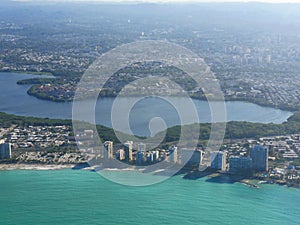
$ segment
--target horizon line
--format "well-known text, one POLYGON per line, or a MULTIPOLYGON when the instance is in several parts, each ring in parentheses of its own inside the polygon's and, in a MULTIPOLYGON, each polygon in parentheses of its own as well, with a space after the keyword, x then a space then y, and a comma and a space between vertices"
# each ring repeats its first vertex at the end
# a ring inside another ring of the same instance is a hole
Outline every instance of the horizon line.
POLYGON ((154 3, 169 4, 178 3, 182 4, 197 3, 246 3, 253 3, 274 4, 299 4, 300 0, 186 0, 188 1, 182 0, 9 0, 7 1, 14 2, 22 2, 27 3, 25 2, 40 3, 52 3, 50 2, 57 3, 88 3, 121 3, 119 4, 126 3, 128 4, 133 3, 154 3))

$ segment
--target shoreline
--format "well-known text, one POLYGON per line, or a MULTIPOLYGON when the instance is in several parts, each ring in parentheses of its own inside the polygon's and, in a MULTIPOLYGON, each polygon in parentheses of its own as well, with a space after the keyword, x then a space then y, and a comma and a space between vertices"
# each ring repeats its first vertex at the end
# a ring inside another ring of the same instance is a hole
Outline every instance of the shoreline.
POLYGON ((0 70, 0 73, 11 73, 20 74, 29 75, 46 76, 44 77, 50 76, 54 76, 53 74, 49 72, 45 72, 31 71, 14 70, 0 70))
MULTIPOLYGON (((288 105, 276 105, 266 102, 262 102, 254 98, 245 98, 225 97, 224 100, 226 102, 233 102, 238 101, 245 102, 258 105, 262 107, 265 107, 274 109, 278 109, 284 111, 290 112, 294 114, 298 109, 297 107, 288 105)), ((17 71, 9 70, 7 71, 0 71, 0 73, 14 73, 19 74, 44 76, 45 78, 50 77, 58 77, 52 74, 54 73, 47 72, 27 71, 17 71)), ((28 92, 31 88, 27 91, 28 96, 29 95, 45 101, 58 102, 60 103, 65 102, 71 102, 74 100, 72 99, 59 99, 53 98, 46 96, 41 95, 37 93, 28 93, 28 92)), ((203 101, 207 101, 206 97, 198 96, 189 96, 193 99, 203 101)), ((107 95, 109 96, 101 96, 104 98, 113 98, 117 96, 111 96, 107 95)), ((215 101, 220 101, 218 100, 212 100, 215 101)))
POLYGON ((17 163, 15 164, 0 164, 0 171, 4 171, 19 170, 35 170, 39 171, 46 170, 56 170, 71 169, 75 167, 77 165, 75 164, 47 164, 29 163, 17 163))
MULTIPOLYGON (((137 171, 133 168, 107 168, 101 169, 96 166, 83 165, 77 164, 50 164, 28 163, 13 163, 1 164, 0 162, 0 171, 12 171, 16 170, 27 171, 55 171, 68 169, 75 170, 90 171, 97 172, 100 170, 108 172, 130 172, 137 171)), ((293 188, 300 189, 300 187, 295 185, 282 184, 277 182, 263 181, 253 178, 245 178, 234 180, 235 176, 234 175, 229 183, 237 183, 250 187, 248 188, 253 188, 258 189, 262 187, 259 184, 265 185, 263 184, 275 184, 281 186, 285 186, 289 188, 293 188)), ((229 174, 224 174, 216 172, 213 173, 209 172, 201 172, 201 177, 187 177, 188 174, 194 174, 190 172, 181 177, 184 179, 188 179, 195 180, 206 177, 208 179, 221 179, 225 177, 230 178, 229 174)), ((158 171, 154 171, 154 174, 164 173, 164 170, 160 170, 158 171)), ((188 172, 185 170, 180 170, 182 171, 173 176, 179 175, 183 172, 188 172)), ((138 172, 144 172, 144 170, 137 170, 138 172)), ((225 182, 220 181, 221 184, 225 182)), ((200 174, 196 172, 198 176, 200 174)))
MULTIPOLYGON (((226 98, 225 96, 224 102, 243 102, 252 104, 267 108, 276 109, 283 111, 292 113, 292 116, 296 111, 297 113, 297 107, 287 106, 278 106, 267 103, 265 103, 259 102, 254 99, 230 98, 226 98)), ((70 99, 66 99, 52 98, 48 95, 44 95, 40 93, 33 91, 32 88, 35 85, 32 85, 30 89, 27 92, 27 94, 41 100, 47 101, 60 103, 67 102, 72 102, 74 98, 70 99)), ((207 101, 207 99, 205 98, 201 98, 190 96, 192 100, 207 101)), ((103 95, 105 96, 99 96, 99 98, 114 98, 117 96, 109 96, 103 95)), ((214 102, 219 102, 222 100, 211 100, 214 102)), ((131 97, 135 97, 134 94, 133 96, 129 96, 131 97)), ((175 97, 177 96, 172 96, 175 97)))

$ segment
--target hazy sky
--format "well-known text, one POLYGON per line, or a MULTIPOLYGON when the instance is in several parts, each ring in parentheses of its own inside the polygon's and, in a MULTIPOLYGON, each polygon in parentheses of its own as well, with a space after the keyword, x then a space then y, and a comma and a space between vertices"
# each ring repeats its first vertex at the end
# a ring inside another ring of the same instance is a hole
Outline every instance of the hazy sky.
POLYGON ((278 3, 300 3, 300 0, 14 0, 17 1, 41 1, 50 1, 63 2, 70 1, 70 2, 74 1, 78 1, 85 2, 83 1, 92 2, 259 2, 278 3))

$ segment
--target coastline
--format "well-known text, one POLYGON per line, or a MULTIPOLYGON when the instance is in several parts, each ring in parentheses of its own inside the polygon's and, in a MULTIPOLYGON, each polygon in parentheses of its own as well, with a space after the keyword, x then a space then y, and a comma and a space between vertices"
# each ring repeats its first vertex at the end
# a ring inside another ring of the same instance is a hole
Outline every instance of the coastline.
MULTIPOLYGON (((282 183, 274 181, 273 182, 265 180, 260 180, 253 178, 247 178, 243 177, 243 178, 236 176, 229 176, 226 174, 215 172, 197 172, 193 171, 187 172, 187 169, 182 169, 177 173, 173 176, 179 175, 183 175, 182 178, 189 180, 196 180, 200 178, 207 178, 207 182, 226 183, 239 183, 248 187, 257 189, 261 188, 261 185, 268 184, 276 184, 280 186, 283 186, 300 189, 300 186, 295 185, 291 185, 287 183, 282 183)), ((1 164, 0 162, 0 171, 12 171, 16 170, 33 171, 55 171, 69 169, 74 170, 78 170, 98 172, 100 170, 110 172, 132 172, 137 170, 133 168, 103 168, 96 166, 90 166, 87 164, 52 164, 30 163, 11 163, 1 164)), ((165 171, 162 169, 160 170, 154 171, 155 176, 159 174, 163 176, 165 171)), ((146 172, 142 169, 138 169, 139 172, 146 172)))
POLYGON ((47 164, 29 163, 17 163, 15 164, 0 164, 0 171, 19 170, 54 170, 71 169, 73 168, 77 165, 75 164, 47 164))

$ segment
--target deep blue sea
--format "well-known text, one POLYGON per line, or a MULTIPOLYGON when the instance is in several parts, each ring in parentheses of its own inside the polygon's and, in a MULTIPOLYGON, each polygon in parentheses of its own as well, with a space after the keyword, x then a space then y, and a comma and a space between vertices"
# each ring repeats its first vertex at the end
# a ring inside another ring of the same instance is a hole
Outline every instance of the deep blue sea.
MULTIPOLYGON (((222 183, 214 182, 208 178, 202 178, 198 180, 187 180, 178 175, 161 183, 145 187, 132 187, 116 184, 103 178, 95 172, 78 170, 38 171, 0 171, 0 225, 30 225, 39 224, 48 225, 63 224, 82 225, 101 224, 105 225, 120 224, 125 225, 158 224, 176 224, 180 225, 187 224, 233 224, 293 225, 299 224, 300 200, 300 190, 276 185, 261 184, 259 189, 249 187, 239 183, 222 183)), ((110 172, 114 173, 127 173, 125 172, 110 172)))

